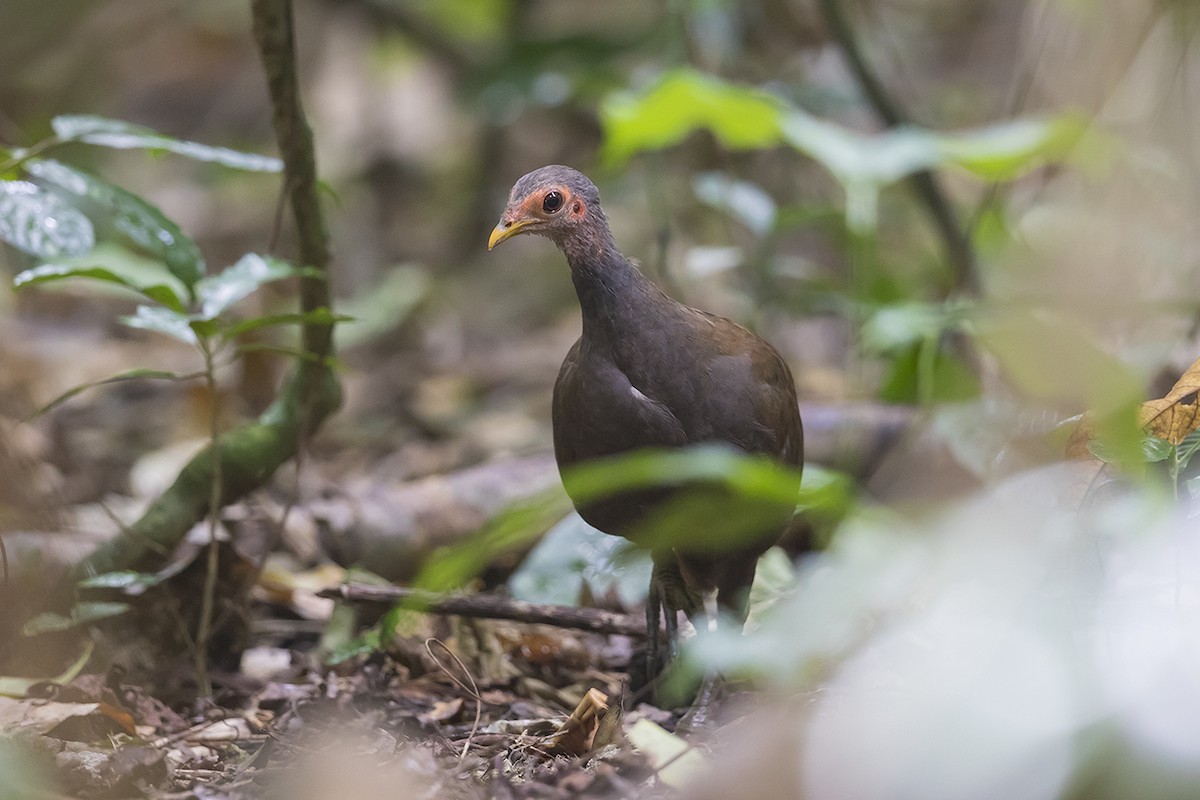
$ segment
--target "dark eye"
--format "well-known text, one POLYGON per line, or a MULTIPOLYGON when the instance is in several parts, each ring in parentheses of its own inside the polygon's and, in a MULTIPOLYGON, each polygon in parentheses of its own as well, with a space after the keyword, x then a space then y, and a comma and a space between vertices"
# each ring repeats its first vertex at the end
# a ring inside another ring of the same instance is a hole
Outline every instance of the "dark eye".
POLYGON ((561 193, 556 191, 551 191, 546 194, 543 200, 543 211, 547 213, 553 213, 559 210, 563 204, 563 197, 561 193))

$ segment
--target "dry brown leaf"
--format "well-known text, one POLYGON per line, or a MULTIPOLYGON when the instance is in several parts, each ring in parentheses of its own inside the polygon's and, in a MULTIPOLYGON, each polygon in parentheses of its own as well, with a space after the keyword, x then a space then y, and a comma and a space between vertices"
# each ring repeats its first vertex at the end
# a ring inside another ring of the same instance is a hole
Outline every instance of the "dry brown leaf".
POLYGON ((99 702, 78 703, 36 700, 22 700, 0 697, 0 730, 30 730, 53 737, 75 741, 97 741, 116 733, 135 734, 134 720, 128 713, 107 703, 99 702))
POLYGON ((1197 401, 1197 396, 1200 391, 1200 359, 1190 366, 1167 394, 1163 398, 1143 403, 1138 416, 1139 425, 1148 433, 1178 445, 1186 436, 1200 427, 1200 406, 1197 401))
POLYGON ((602 720, 608 712, 607 695, 592 687, 584 696, 553 738, 549 747, 550 751, 571 755, 582 755, 594 749, 596 736, 602 720))
MULTIPOLYGON (((1187 435, 1200 428, 1200 406, 1197 399, 1200 388, 1200 359, 1192 364, 1164 397, 1144 402, 1139 409, 1137 418, 1139 427, 1146 433, 1179 445, 1187 435)), ((1068 458, 1088 460, 1096 458, 1089 448, 1090 443, 1096 438, 1096 428, 1093 416, 1088 412, 1080 417, 1066 444, 1065 453, 1068 458)))
POLYGON ((426 725, 438 722, 446 722, 458 716, 463 706, 463 700, 460 696, 449 700, 437 701, 430 710, 419 715, 417 720, 426 725))

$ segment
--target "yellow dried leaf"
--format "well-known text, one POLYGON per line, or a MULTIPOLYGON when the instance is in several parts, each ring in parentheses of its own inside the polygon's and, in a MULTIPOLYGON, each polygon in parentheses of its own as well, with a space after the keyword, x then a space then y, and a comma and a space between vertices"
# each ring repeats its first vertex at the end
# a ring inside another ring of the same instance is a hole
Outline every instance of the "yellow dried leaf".
POLYGON ((1200 360, 1196 360, 1187 370, 1167 394, 1163 398, 1143 403, 1138 415, 1139 425, 1148 433, 1178 445, 1190 433, 1200 428, 1200 406, 1197 401, 1197 396, 1200 391, 1200 360))

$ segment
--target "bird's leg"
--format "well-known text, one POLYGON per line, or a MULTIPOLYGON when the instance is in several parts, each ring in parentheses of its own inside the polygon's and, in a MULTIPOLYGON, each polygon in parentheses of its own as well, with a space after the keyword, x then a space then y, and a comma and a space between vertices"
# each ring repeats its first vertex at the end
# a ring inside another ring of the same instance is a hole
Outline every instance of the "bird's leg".
MULTIPOLYGON (((725 623, 732 621, 740 632, 744 626, 749 610, 749 590, 754 578, 756 558, 728 559, 725 572, 720 578, 716 589, 706 592, 703 597, 703 619, 694 619, 693 623, 698 627, 703 623, 710 632, 717 630, 719 616, 723 611, 725 623)), ((676 726, 676 733, 684 736, 695 733, 711 731, 715 724, 713 712, 724 684, 722 677, 718 672, 707 670, 693 702, 676 726)))
POLYGON ((652 572, 646 603, 646 615, 647 637, 645 679, 647 684, 652 683, 659 673, 662 665, 660 652, 661 634, 660 623, 663 607, 663 597, 661 589, 652 572))
POLYGON ((697 604, 696 599, 684 580, 676 557, 673 552, 653 553, 654 565, 647 600, 646 618, 648 639, 646 681, 651 684, 662 672, 665 664, 677 658, 679 652, 678 613, 681 609, 691 616, 697 604), (660 627, 660 621, 665 625, 666 645, 666 658, 663 652, 660 627))
MULTIPOLYGON (((686 736, 694 733, 710 731, 715 726, 713 712, 723 683, 719 674, 711 670, 706 670, 701 683, 690 706, 677 723, 675 732, 679 735, 686 736)), ((705 592, 702 599, 703 615, 693 618, 693 624, 699 632, 702 624, 710 632, 716 632, 718 624, 718 591, 713 589, 705 592)))

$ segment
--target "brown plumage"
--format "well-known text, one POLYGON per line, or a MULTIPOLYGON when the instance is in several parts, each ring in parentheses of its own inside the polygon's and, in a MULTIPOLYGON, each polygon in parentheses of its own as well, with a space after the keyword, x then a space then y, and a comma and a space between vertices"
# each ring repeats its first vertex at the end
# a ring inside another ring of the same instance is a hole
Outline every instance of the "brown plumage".
MULTIPOLYGON (((726 443, 798 468, 803 460, 802 430, 793 380, 785 361, 769 343, 730 320, 682 305, 666 295, 615 247, 596 187, 585 175, 565 166, 547 166, 525 175, 514 185, 506 208, 489 241, 489 248, 521 232, 549 237, 566 256, 582 310, 583 332, 563 362, 554 390, 553 421, 555 452, 560 470, 581 462, 647 447, 677 448, 700 443, 726 443)), ((791 508, 779 508, 719 552, 684 546, 653 554, 656 566, 648 610, 652 644, 657 638, 659 603, 694 614, 699 610, 698 595, 709 595, 744 620, 746 598, 758 556, 775 542, 791 516, 791 508)), ((585 521, 607 533, 635 538, 638 522, 672 495, 665 491, 643 491, 576 506, 585 521)), ((667 613, 669 631, 675 614, 667 613)))

